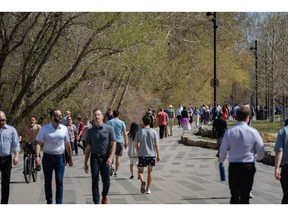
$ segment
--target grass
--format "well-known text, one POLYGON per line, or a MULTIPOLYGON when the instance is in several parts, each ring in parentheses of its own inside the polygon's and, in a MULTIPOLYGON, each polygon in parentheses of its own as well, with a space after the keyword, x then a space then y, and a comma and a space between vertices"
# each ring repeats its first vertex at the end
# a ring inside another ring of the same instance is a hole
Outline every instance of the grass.
MULTIPOLYGON (((279 120, 274 122, 271 122, 267 120, 259 120, 255 121, 252 121, 252 122, 251 126, 255 128, 260 132, 258 133, 277 133, 280 128, 284 126, 284 124, 283 122, 279 120)), ((228 128, 234 126, 236 123, 236 121, 228 121, 227 124, 228 128)))

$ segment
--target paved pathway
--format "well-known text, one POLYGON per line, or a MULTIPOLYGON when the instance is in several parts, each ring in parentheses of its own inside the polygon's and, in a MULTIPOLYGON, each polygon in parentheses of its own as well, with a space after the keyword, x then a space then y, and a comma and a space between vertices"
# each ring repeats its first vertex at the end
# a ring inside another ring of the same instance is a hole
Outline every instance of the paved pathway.
MULTIPOLYGON (((154 169, 154 180, 151 187, 152 193, 148 195, 140 193, 140 181, 136 179, 130 180, 129 164, 129 160, 126 149, 124 153, 118 177, 111 177, 111 184, 109 196, 109 203, 116 204, 229 204, 230 194, 227 181, 221 182, 220 180, 216 155, 216 150, 187 146, 178 143, 183 130, 174 126, 174 136, 160 140, 160 146, 161 160, 154 169)), ((64 197, 63 202, 66 204, 92 204, 91 179, 91 174, 87 175, 83 170, 83 165, 84 155, 80 154, 74 158, 75 167, 66 167, 64 181, 64 197)), ((21 163, 12 169, 11 181, 10 198, 9 203, 14 204, 46 204, 45 200, 43 176, 43 171, 40 171, 40 177, 37 182, 26 184, 22 173, 23 167, 21 157, 21 163)), ((282 193, 280 183, 274 179, 274 168, 257 162, 257 171, 255 177, 253 192, 255 197, 251 200, 251 204, 277 204, 281 202, 282 193)), ((228 165, 226 159, 225 163, 226 175, 228 165)), ((144 175, 146 177, 146 169, 144 175)), ((55 188, 53 192, 55 195, 55 188)))

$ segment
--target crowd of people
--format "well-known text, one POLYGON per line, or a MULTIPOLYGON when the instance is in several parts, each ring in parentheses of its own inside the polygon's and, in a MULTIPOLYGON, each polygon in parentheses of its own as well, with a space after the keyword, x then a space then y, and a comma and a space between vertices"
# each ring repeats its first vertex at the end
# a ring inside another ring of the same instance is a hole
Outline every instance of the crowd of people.
MULTIPOLYGON (((136 176, 140 181, 140 193, 151 194, 152 174, 154 166, 160 161, 159 140, 169 136, 173 136, 173 127, 175 123, 183 129, 183 133, 191 130, 193 121, 197 127, 212 122, 213 127, 212 132, 213 138, 217 138, 219 163, 223 163, 229 151, 229 186, 231 193, 230 204, 248 204, 252 189, 255 172, 255 162, 264 156, 264 144, 259 132, 250 125, 254 112, 253 108, 248 104, 243 104, 231 106, 225 105, 221 106, 217 105, 215 109, 205 105, 194 107, 190 104, 186 107, 179 104, 175 110, 171 104, 166 109, 160 108, 157 114, 153 108, 149 107, 142 119, 142 125, 132 121, 127 134, 126 124, 120 118, 120 112, 109 107, 105 114, 98 108, 93 111, 93 121, 86 115, 83 122, 80 115, 74 116, 76 124, 74 124, 71 112, 66 110, 64 117, 59 109, 50 110, 50 123, 42 126, 38 124, 36 117, 31 116, 26 127, 22 130, 23 134, 19 135, 14 127, 6 124, 6 114, 0 110, 0 153, 1 187, 1 204, 8 204, 9 197, 10 179, 12 164, 16 165, 19 163, 20 141, 23 140, 34 145, 35 153, 35 160, 38 171, 43 167, 45 196, 48 205, 53 203, 52 188, 52 176, 55 171, 56 191, 55 204, 62 204, 63 196, 63 179, 66 165, 73 166, 74 162, 73 157, 79 156, 78 147, 83 150, 84 160, 84 171, 88 174, 90 168, 92 180, 92 197, 95 204, 106 204, 110 186, 110 176, 118 177, 123 150, 128 148, 127 152, 130 162, 130 179, 134 179, 136 167, 136 176), (226 128, 228 119, 237 119, 237 124, 229 129, 226 128), (103 189, 100 196, 99 175, 101 175, 103 189), (159 136, 153 128, 156 124, 159 128, 159 136), (144 179, 144 170, 147 166, 147 177, 144 179), (13 160, 11 152, 15 152, 13 160), (41 157, 41 148, 44 149, 41 157)), ((276 155, 275 160, 275 179, 280 180, 283 191, 282 203, 288 203, 288 177, 287 173, 288 161, 287 141, 288 125, 279 130, 275 148, 276 155)))

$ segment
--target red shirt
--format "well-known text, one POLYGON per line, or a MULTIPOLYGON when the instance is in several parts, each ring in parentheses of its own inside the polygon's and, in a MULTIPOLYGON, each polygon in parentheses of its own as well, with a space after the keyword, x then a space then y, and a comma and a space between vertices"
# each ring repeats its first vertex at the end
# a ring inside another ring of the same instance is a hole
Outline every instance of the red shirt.
POLYGON ((166 112, 162 111, 159 112, 157 118, 158 116, 158 124, 161 125, 167 125, 168 121, 167 123, 168 117, 168 116, 166 112))

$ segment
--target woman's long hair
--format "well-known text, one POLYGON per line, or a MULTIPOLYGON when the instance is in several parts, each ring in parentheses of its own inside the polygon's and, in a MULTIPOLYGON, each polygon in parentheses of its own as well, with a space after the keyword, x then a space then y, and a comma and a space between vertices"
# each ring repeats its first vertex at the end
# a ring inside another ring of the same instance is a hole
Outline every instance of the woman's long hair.
POLYGON ((136 122, 132 122, 130 128, 128 135, 128 136, 132 137, 132 140, 136 139, 135 138, 136 133, 139 128, 138 124, 136 122))

